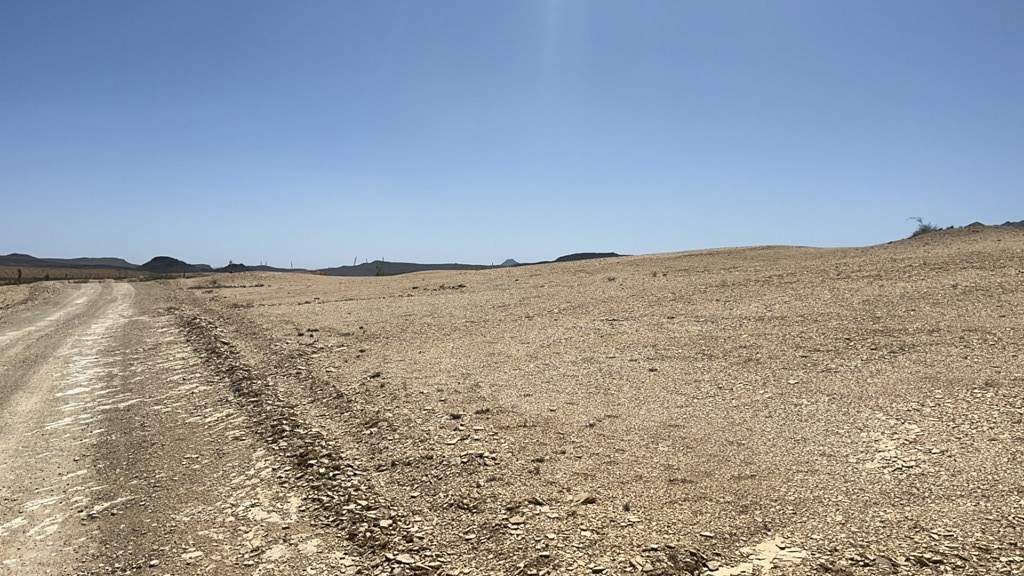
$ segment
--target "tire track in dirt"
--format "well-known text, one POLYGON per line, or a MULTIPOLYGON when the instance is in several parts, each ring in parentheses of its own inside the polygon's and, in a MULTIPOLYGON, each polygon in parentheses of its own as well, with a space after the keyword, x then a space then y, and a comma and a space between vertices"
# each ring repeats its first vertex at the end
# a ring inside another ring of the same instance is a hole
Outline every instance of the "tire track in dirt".
POLYGON ((191 346, 204 360, 206 366, 224 379, 270 451, 289 464, 278 476, 279 483, 303 496, 302 512, 316 525, 344 538, 358 555, 345 558, 346 567, 355 570, 361 566, 373 573, 410 574, 437 574, 443 569, 443 562, 423 544, 423 538, 413 518, 407 517, 375 489, 365 463, 356 452, 350 451, 305 420, 254 367, 245 363, 232 343, 227 340, 214 322, 193 313, 182 313, 179 320, 185 328, 191 346))
POLYGON ((123 284, 83 285, 54 310, 19 310, 20 319, 3 335, 8 345, 0 354, 4 365, 19 368, 3 372, 0 450, 0 575, 70 574, 132 574, 141 570, 154 574, 257 574, 352 573, 364 564, 333 531, 307 523, 301 494, 285 489, 281 478, 290 478, 289 464, 267 448, 225 383, 194 352, 174 317, 163 310, 160 287, 123 284))
POLYGON ((362 563, 351 554, 347 542, 306 521, 301 496, 284 488, 280 478, 289 476, 288 464, 266 448, 248 415, 229 390, 226 381, 211 371, 201 357, 196 355, 174 315, 166 310, 159 286, 145 287, 145 308, 126 332, 119 380, 140 400, 109 416, 108 430, 95 455, 97 474, 104 484, 97 492, 112 505, 87 519, 97 523, 96 551, 78 573, 91 575, 132 574, 141 571, 152 574, 296 574, 319 573, 348 574, 362 563))

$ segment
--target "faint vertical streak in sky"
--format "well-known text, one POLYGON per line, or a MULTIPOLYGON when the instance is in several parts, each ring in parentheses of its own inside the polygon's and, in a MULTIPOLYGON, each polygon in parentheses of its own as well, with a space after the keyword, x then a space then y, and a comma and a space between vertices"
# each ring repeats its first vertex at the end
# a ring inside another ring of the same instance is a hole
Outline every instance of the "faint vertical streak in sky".
POLYGON ((544 156, 548 156, 554 147, 555 131, 554 126, 558 126, 559 106, 557 95, 564 92, 570 82, 564 76, 566 69, 564 59, 568 56, 565 44, 567 29, 567 0, 553 0, 544 2, 543 43, 537 80, 538 84, 536 98, 537 104, 534 108, 534 128, 535 150, 544 156))
POLYGON ((540 58, 539 85, 536 97, 537 105, 534 109, 534 137, 539 141, 544 141, 544 127, 549 124, 549 117, 551 105, 551 99, 555 86, 555 76, 556 72, 555 55, 558 50, 562 13, 562 2, 558 0, 544 2, 543 46, 540 58))
POLYGON ((556 0, 545 3, 544 42, 542 57, 542 90, 547 93, 550 89, 555 67, 555 55, 558 49, 560 32, 562 27, 563 11, 563 2, 556 0))

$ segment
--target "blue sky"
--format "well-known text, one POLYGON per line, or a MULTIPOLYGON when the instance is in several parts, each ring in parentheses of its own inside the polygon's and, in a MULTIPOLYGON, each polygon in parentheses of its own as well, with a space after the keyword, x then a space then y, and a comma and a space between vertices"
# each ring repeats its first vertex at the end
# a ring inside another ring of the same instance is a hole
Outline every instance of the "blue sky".
POLYGON ((909 235, 916 215, 943 226, 1024 218, 1024 3, 947 1, 549 1, 179 1, 169 2, 10 0, 0 3, 0 249, 50 257, 120 256, 139 263, 159 254, 215 265, 237 262, 320 267, 370 260, 483 263, 548 259, 576 251, 661 252, 723 246, 773 244, 832 246, 870 245, 909 235))

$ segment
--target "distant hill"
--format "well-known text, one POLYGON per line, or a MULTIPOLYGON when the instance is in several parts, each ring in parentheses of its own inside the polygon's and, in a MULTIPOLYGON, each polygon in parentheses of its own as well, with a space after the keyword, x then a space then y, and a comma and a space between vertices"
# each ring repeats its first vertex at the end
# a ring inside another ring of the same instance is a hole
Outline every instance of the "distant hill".
POLYGON ((133 269, 138 267, 138 265, 128 262, 124 259, 112 257, 94 258, 75 258, 62 261, 78 265, 94 267, 117 268, 122 268, 133 269))
POLYGON ((499 266, 471 265, 454 263, 438 264, 425 264, 398 262, 375 261, 352 266, 345 266, 320 269, 319 272, 325 275, 338 276, 386 276, 425 271, 448 270, 482 270, 500 267, 523 266, 575 261, 600 258, 619 257, 619 254, 612 252, 603 253, 595 252, 585 252, 562 256, 553 261, 546 261, 530 263, 520 263, 513 259, 508 259, 499 266))
POLYGON ((490 268, 490 266, 470 265, 453 263, 445 264, 424 264, 397 262, 388 262, 379 260, 352 266, 345 266, 321 269, 318 271, 325 275, 338 276, 386 276, 425 271, 446 270, 478 270, 490 268))
POLYGON ((140 269, 157 274, 168 274, 211 271, 211 267, 207 265, 196 265, 190 264, 172 257, 163 256, 159 256, 152 259, 139 267, 140 269))
POLYGON ((604 258, 619 257, 619 254, 612 252, 601 253, 595 252, 586 252, 582 253, 576 253, 559 257, 554 262, 566 262, 583 260, 604 258))
POLYGON ((98 258, 75 258, 71 259, 49 258, 37 258, 27 254, 13 253, 0 257, 0 266, 43 267, 78 268, 101 268, 134 269, 138 266, 119 258, 108 257, 98 258))
MULTIPOLYGON (((1004 223, 1000 225, 993 225, 996 226, 1015 227, 1020 228, 1024 228, 1024 220, 1015 222, 1011 221, 1004 222, 1004 223)), ((972 228, 987 227, 988 225, 978 221, 970 223, 963 227, 966 228, 972 228)))
MULTIPOLYGON (((191 264, 169 256, 157 256, 140 266, 120 258, 110 257, 95 258, 91 257, 66 259, 54 258, 37 258, 27 254, 13 253, 0 257, 0 266, 26 267, 94 268, 139 270, 156 274, 176 274, 194 272, 247 272, 252 271, 275 272, 303 272, 308 270, 279 268, 265 265, 249 266, 239 263, 234 263, 215 269, 205 264, 191 264)), ((402 262, 390 262, 378 260, 357 265, 325 268, 318 271, 323 274, 337 276, 388 276, 425 271, 448 270, 481 270, 496 267, 492 266, 451 263, 437 264, 425 264, 402 262)), ((504 267, 544 264, 555 262, 567 262, 621 256, 613 252, 583 252, 562 256, 552 261, 521 263, 513 259, 507 259, 499 266, 504 267)), ((1005 225, 1024 226, 1023 221, 1005 225)))
POLYGON ((247 266, 241 263, 232 263, 228 265, 220 268, 213 269, 217 272, 225 272, 229 273, 258 271, 265 272, 304 272, 307 270, 301 269, 297 269, 291 268, 287 269, 274 267, 266 265, 247 266))
POLYGON ((560 263, 605 258, 620 257, 620 254, 613 252, 583 252, 579 253, 575 253, 559 257, 552 261, 543 261, 527 263, 519 263, 515 265, 522 266, 537 265, 555 263, 560 263))

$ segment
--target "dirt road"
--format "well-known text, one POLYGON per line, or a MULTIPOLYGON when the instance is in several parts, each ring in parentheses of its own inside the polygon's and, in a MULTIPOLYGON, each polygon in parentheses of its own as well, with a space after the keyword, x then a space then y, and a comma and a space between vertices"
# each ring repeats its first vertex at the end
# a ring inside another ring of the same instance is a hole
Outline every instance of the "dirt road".
POLYGON ((302 500, 282 489, 276 470, 280 468, 257 436, 250 437, 248 418, 239 410, 231 393, 201 361, 190 346, 162 288, 121 283, 54 284, 44 285, 0 315, 0 574, 127 574, 146 569, 154 574, 300 573, 333 563, 339 571, 355 565, 339 543, 323 551, 324 540, 298 514, 302 500))
POLYGON ((101 352, 126 320, 135 292, 128 284, 82 284, 60 294, 56 306, 20 310, 17 316, 7 320, 0 338, 0 470, 0 563, 10 573, 59 573, 88 548, 89 525, 78 521, 76 512, 110 505, 96 498, 97 479, 89 462, 103 412, 126 400, 110 376, 112 361, 101 352))

